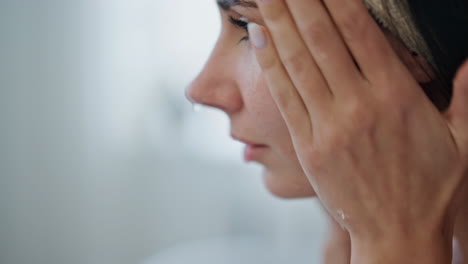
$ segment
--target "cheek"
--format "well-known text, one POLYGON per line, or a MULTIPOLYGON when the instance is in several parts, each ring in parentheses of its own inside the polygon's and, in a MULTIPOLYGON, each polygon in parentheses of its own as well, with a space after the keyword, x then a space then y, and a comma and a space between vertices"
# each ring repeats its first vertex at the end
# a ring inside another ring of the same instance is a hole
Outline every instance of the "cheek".
POLYGON ((284 122, 278 109, 272 97, 264 79, 260 68, 253 53, 249 51, 248 55, 245 58, 239 65, 237 70, 238 76, 241 76, 240 84, 241 90, 246 107, 250 113, 248 113, 255 116, 258 121, 265 121, 268 125, 268 127, 274 126, 278 126, 278 128, 285 126, 284 122))
POLYGON ((287 132, 287 127, 281 115, 281 114, 274 101, 263 77, 258 69, 253 69, 249 74, 248 83, 242 86, 244 87, 243 96, 247 111, 252 118, 258 122, 258 126, 263 127, 268 133, 267 137, 277 138, 276 140, 281 139, 277 137, 284 137, 289 138, 289 134, 287 132))
POLYGON ((262 75, 261 70, 254 57, 252 60, 252 55, 245 59, 238 71, 238 76, 241 76, 240 85, 246 111, 251 123, 255 125, 257 129, 261 130, 262 136, 267 142, 282 159, 290 160, 290 163, 296 165, 296 156, 289 133, 288 129, 285 122, 270 93, 265 80, 262 75))
POLYGON ((264 78, 262 76, 260 68, 252 55, 245 58, 239 65, 237 69, 237 73, 239 85, 244 103, 244 117, 248 119, 248 123, 253 126, 257 136, 259 136, 272 148, 272 154, 265 163, 264 180, 267 187, 272 193, 284 198, 305 197, 315 195, 297 159, 287 126, 269 91, 264 78))

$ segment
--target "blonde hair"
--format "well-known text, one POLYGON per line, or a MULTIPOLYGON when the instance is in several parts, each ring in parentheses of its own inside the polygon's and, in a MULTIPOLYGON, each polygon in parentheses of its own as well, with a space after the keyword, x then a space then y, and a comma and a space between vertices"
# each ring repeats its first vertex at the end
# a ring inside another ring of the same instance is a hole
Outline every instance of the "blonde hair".
POLYGON ((433 57, 428 46, 428 45, 422 36, 411 14, 407 0, 364 0, 365 5, 366 5, 371 13, 378 22, 392 33, 396 37, 402 41, 406 45, 408 49, 422 56, 430 63, 432 67, 437 68, 434 62, 433 57))

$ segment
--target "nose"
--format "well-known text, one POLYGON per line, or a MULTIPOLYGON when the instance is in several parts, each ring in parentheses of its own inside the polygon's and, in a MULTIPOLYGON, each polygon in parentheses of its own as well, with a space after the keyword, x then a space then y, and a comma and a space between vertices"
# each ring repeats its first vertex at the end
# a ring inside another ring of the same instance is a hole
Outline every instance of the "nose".
MULTIPOLYGON (((194 103, 216 108, 230 114, 240 110, 243 106, 243 102, 240 90, 235 77, 227 67, 220 65, 221 61, 216 61, 216 58, 212 56, 201 72, 190 84, 186 89, 185 94, 188 100, 194 103)), ((223 65, 230 65, 228 62, 223 65)))

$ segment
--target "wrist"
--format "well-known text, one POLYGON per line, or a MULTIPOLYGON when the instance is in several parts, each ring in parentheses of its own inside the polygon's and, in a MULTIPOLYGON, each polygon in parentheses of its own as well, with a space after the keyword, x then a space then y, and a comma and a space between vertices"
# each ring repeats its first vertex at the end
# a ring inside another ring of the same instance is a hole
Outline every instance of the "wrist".
POLYGON ((428 232, 414 233, 410 234, 397 232, 386 232, 379 237, 371 237, 355 236, 351 235, 351 264, 357 263, 362 264, 386 264, 401 263, 450 264, 452 257, 452 236, 443 232, 428 232))
MULTIPOLYGON (((468 259, 468 226, 465 224, 468 223, 468 209, 465 208, 467 207, 462 207, 457 216, 454 232, 454 236, 456 239, 457 245, 455 246, 454 244, 454 249, 456 248, 456 252, 458 255, 463 257, 463 259, 468 259)), ((462 263, 460 262, 453 262, 456 263, 462 263)))

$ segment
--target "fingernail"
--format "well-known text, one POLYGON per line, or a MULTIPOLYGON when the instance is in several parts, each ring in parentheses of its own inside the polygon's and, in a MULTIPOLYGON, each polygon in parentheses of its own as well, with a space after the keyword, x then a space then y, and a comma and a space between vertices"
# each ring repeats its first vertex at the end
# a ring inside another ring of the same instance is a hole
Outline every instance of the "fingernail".
POLYGON ((249 23, 248 26, 249 36, 254 46, 258 49, 262 49, 266 47, 267 46, 267 42, 265 34, 260 26, 254 23, 249 23))

